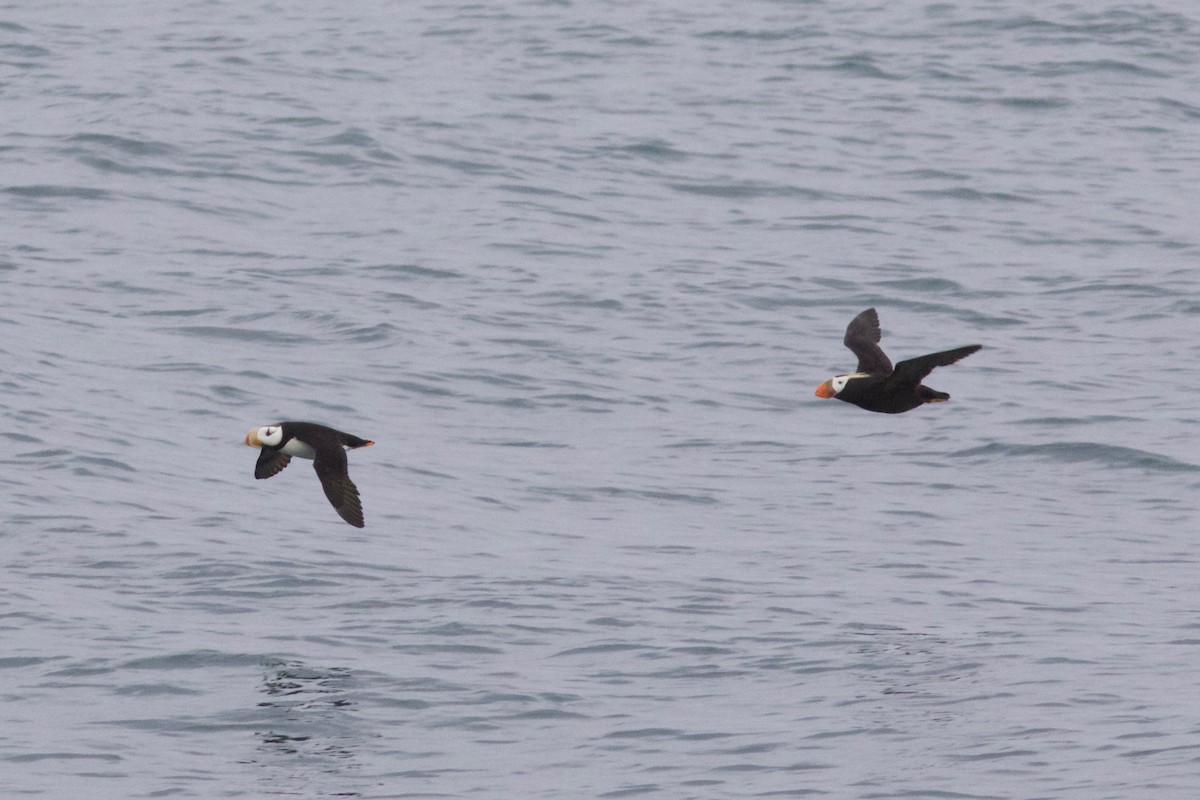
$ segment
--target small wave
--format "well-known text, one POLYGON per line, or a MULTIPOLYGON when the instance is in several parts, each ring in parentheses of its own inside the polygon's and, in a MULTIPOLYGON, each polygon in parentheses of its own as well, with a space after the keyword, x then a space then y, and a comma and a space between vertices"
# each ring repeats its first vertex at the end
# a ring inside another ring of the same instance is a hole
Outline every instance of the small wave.
POLYGON ((1089 442, 1057 442, 1033 445, 994 443, 950 453, 951 458, 981 458, 985 460, 1008 456, 1037 458, 1062 463, 1096 462, 1114 468, 1130 468, 1166 472, 1200 472, 1200 465, 1180 461, 1151 452, 1126 447, 1089 442))
POLYGON ((138 471, 130 465, 118 460, 105 457, 95 456, 79 456, 74 460, 96 466, 117 469, 132 472, 138 471))
POLYGON ((464 274, 451 270, 446 270, 424 267, 413 264, 380 264, 366 267, 367 270, 382 272, 404 277, 425 278, 462 278, 464 274))
POLYGON ((1169 77, 1168 73, 1152 69, 1128 62, 1111 59, 1097 59, 1093 60, 1058 62, 1047 62, 1040 65, 1031 72, 1036 75, 1043 77, 1057 77, 1068 75, 1095 73, 1111 73, 1126 74, 1158 78, 1165 78, 1169 77))
POLYGON ((938 199, 948 199, 981 202, 1032 203, 1038 202, 1029 197, 1005 192, 985 192, 967 187, 956 187, 947 189, 929 190, 920 189, 908 191, 909 194, 938 199))
POLYGON ((728 199, 742 200, 760 198, 798 198, 814 201, 834 199, 830 193, 791 185, 742 180, 744 181, 690 183, 677 182, 668 184, 669 188, 682 193, 728 199))
POLYGON ((42 184, 34 185, 10 186, 3 189, 5 193, 21 197, 36 199, 71 198, 94 200, 103 200, 111 197, 111 193, 105 190, 89 187, 42 184))
POLYGON ((629 155, 656 162, 676 162, 685 160, 690 156, 686 152, 676 149, 667 142, 659 139, 651 139, 632 144, 620 146, 599 148, 600 152, 605 152, 618 155, 629 155))
POLYGON ((313 341, 308 337, 276 331, 260 330, 230 327, 212 326, 180 326, 174 327, 159 328, 160 331, 198 338, 207 338, 270 344, 303 344, 313 341))
POLYGON ((166 143, 148 140, 134 139, 114 135, 102 134, 79 134, 68 138, 69 142, 81 144, 100 146, 132 155, 170 155, 177 152, 177 147, 166 143))

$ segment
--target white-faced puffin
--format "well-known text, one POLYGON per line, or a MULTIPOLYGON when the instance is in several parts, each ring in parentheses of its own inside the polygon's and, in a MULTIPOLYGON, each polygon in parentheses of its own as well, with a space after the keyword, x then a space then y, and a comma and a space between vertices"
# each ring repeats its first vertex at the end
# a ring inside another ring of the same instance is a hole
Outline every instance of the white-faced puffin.
POLYGON ((359 528, 365 527, 359 491, 348 475, 347 450, 371 446, 375 443, 322 425, 306 422, 282 422, 276 424, 254 428, 246 434, 245 445, 262 448, 255 469, 255 478, 262 479, 272 477, 284 469, 294 456, 313 460, 313 465, 327 497, 339 515, 348 523, 359 528))
POLYGON ((859 359, 856 373, 835 376, 820 384, 814 393, 821 398, 836 398, 870 411, 886 413, 903 413, 926 403, 945 402, 951 396, 920 384, 935 367, 950 365, 982 348, 977 344, 927 355, 899 362, 894 368, 879 346, 881 331, 876 309, 870 307, 854 318, 847 328, 844 343, 859 359))

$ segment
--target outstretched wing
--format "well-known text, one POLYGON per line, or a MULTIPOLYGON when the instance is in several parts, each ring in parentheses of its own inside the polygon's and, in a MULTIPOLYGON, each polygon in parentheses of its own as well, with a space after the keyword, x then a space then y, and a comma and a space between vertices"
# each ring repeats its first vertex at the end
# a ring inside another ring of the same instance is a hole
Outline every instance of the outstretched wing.
POLYGON ((976 344, 927 355, 903 361, 898 363, 892 376, 892 380, 915 386, 920 383, 935 367, 950 365, 981 349, 981 345, 976 344))
POLYGON ((291 456, 276 450, 262 448, 255 469, 255 478, 264 479, 274 476, 284 469, 290 462, 291 456))
POLYGON ((327 497, 337 512, 347 523, 359 528, 364 527, 364 519, 358 489, 348 476, 348 462, 345 451, 340 445, 319 450, 314 461, 314 467, 327 497))
POLYGON ((859 359, 857 371, 862 373, 885 374, 891 373, 893 368, 891 362, 878 345, 881 338, 881 331, 876 309, 869 308, 855 317, 847 327, 844 343, 859 359))

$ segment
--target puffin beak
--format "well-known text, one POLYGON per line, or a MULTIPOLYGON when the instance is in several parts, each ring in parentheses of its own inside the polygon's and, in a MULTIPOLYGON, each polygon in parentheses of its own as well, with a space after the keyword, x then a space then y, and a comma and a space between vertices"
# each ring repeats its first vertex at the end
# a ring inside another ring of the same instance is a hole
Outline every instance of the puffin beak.
POLYGON ((257 427, 248 432, 244 440, 244 445, 255 447, 261 447, 261 442, 257 436, 257 427))
POLYGON ((827 380, 818 386, 815 391, 816 396, 823 399, 828 399, 834 397, 836 393, 833 391, 832 380, 827 380))

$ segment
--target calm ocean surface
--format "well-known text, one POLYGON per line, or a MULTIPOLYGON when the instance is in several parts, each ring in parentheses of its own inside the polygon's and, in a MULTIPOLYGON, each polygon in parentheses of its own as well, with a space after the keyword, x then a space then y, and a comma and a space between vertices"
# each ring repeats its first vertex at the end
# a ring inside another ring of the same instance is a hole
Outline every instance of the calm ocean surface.
POLYGON ((0 778, 6 797, 717 798, 1194 798, 1200 795, 1200 225, 1200 12, 1192 0, 1138 3, 730 1, 417 3, 101 2, 0 5, 0 778), (984 350, 928 379, 954 401, 892 417, 813 397, 817 383, 856 364, 840 342, 847 322, 874 305, 893 360, 978 342, 984 350), (337 519, 307 462, 260 483, 245 430, 288 418, 321 421, 379 443, 350 457, 368 521, 360 532, 337 519))

